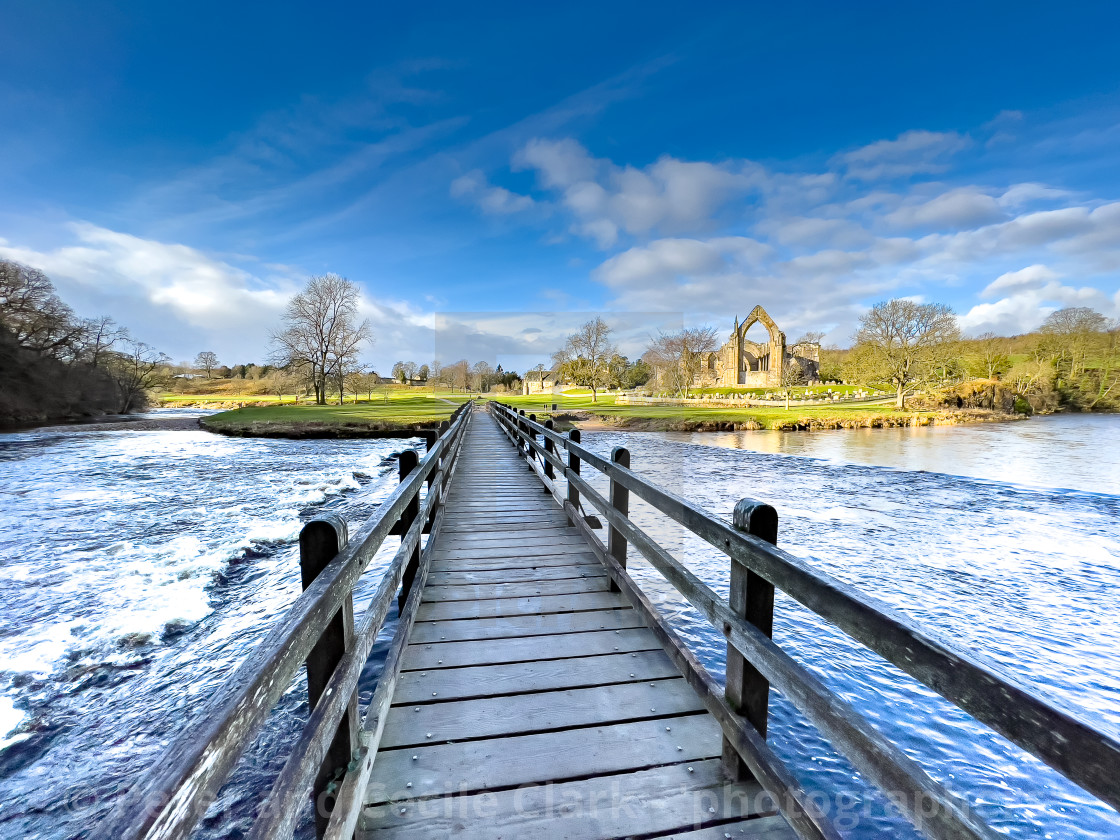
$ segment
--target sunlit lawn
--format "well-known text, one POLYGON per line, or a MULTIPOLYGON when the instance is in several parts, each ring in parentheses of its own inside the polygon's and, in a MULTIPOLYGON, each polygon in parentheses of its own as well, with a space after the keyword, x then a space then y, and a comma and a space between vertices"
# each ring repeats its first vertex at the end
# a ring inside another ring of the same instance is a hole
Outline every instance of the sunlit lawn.
POLYGON ((215 428, 261 424, 292 425, 316 424, 346 426, 436 424, 448 417, 468 397, 459 394, 436 399, 430 395, 418 396, 395 396, 389 400, 376 398, 371 401, 360 401, 356 403, 318 405, 303 403, 296 405, 254 406, 223 412, 207 418, 206 425, 215 428))

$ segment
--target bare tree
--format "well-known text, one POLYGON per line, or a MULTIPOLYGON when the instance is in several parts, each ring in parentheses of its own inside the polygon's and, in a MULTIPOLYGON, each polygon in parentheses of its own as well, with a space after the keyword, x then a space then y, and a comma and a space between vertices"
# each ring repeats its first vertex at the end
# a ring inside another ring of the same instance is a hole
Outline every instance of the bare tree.
POLYGON ((1043 343, 1055 360, 1068 363, 1070 378, 1076 378, 1084 371, 1086 360, 1092 346, 1097 338, 1108 331, 1109 324, 1105 316, 1088 307, 1067 307, 1051 313, 1044 322, 1041 331, 1045 337, 1043 343))
POLYGON ((210 379, 212 370, 219 365, 219 360, 215 352, 209 351, 202 351, 196 357, 194 361, 194 367, 204 369, 208 381, 210 379))
POLYGON ((797 341, 793 343, 793 347, 800 344, 812 344, 819 345, 826 334, 822 331, 806 331, 797 341))
POLYGON ((116 324, 114 320, 106 315, 95 319, 88 319, 82 322, 83 331, 78 352, 78 357, 94 367, 100 367, 105 353, 113 349, 117 343, 128 338, 128 333, 126 329, 116 324))
POLYGON ((84 331, 83 325, 68 306, 58 297, 49 278, 39 270, 12 261, 0 261, 0 325, 11 331, 20 346, 67 361, 72 360, 84 331))
POLYGON ((968 360, 973 373, 978 373, 988 379, 993 379, 1011 368, 1011 359, 1009 353, 1009 342, 1007 338, 999 336, 992 332, 985 332, 975 339, 968 360))
POLYGON ((119 405, 118 412, 124 414, 144 406, 146 393, 164 381, 169 358, 141 341, 126 340, 123 347, 107 354, 107 371, 116 383, 119 394, 119 405))
POLYGON ((472 382, 474 389, 480 392, 484 391, 489 382, 489 378, 493 372, 493 370, 487 361, 479 361, 474 364, 471 369, 472 377, 472 382))
POLYGON ((599 316, 582 325, 576 332, 568 336, 563 348, 554 353, 552 359, 558 372, 576 384, 591 389, 593 402, 597 402, 597 391, 609 384, 610 371, 609 366, 611 358, 617 354, 617 347, 610 342, 611 328, 599 316))
POLYGON ((906 396, 922 382, 930 377, 951 352, 951 347, 959 338, 959 328, 952 310, 944 304, 921 304, 905 299, 895 299, 878 303, 860 319, 860 327, 855 337, 857 344, 850 357, 861 365, 861 374, 866 381, 878 381, 892 384, 896 393, 896 408, 904 409, 906 396))
POLYGON ((453 364, 443 368, 443 372, 452 390, 458 389, 465 390, 469 387, 471 380, 471 374, 469 362, 465 359, 461 359, 453 364))
POLYGON ((270 393, 275 394, 279 403, 283 403, 283 397, 286 392, 295 394, 299 386, 299 378, 282 368, 273 368, 262 378, 270 393))
POLYGON ((674 392, 684 397, 702 372, 703 354, 713 351, 717 345, 717 329, 710 326, 687 328, 668 333, 661 331, 651 342, 644 358, 658 370, 660 379, 674 392))
POLYGON ((307 369, 315 391, 316 404, 326 404, 327 379, 335 378, 341 392, 345 373, 355 365, 359 349, 374 340, 368 320, 357 321, 358 286, 339 275, 328 274, 311 278, 306 288, 289 302, 283 317, 283 328, 271 336, 273 347, 272 360, 277 364, 286 367, 293 365, 307 369))
POLYGON ((786 359, 782 365, 781 378, 781 386, 785 399, 785 407, 788 411, 790 405, 790 399, 795 388, 808 384, 805 372, 801 365, 795 359, 786 359))

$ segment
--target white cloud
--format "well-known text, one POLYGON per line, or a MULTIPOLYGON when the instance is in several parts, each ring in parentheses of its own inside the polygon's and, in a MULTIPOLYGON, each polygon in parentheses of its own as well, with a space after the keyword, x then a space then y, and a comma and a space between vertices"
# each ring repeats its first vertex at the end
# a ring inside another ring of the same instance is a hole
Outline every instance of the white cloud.
POLYGON ((663 233, 689 233, 710 227, 713 215, 733 196, 747 192, 756 185, 751 176, 732 167, 703 162, 690 162, 664 156, 645 168, 618 166, 610 161, 592 158, 580 144, 571 139, 551 140, 537 138, 528 142, 513 157, 513 168, 535 170, 541 188, 559 193, 559 202, 576 218, 571 227, 572 232, 593 239, 601 249, 615 245, 621 232, 640 237, 655 231, 663 233))
POLYGON ((948 169, 951 157, 972 145, 970 138, 955 132, 934 132, 922 130, 912 130, 903 133, 893 140, 881 140, 834 157, 833 163, 846 171, 848 177, 863 181, 869 181, 911 176, 917 174, 942 172, 948 169))
POLYGON ((521 212, 532 208, 535 204, 532 197, 514 193, 502 187, 490 185, 481 170, 474 170, 452 181, 449 191, 453 197, 469 199, 475 203, 485 212, 493 214, 509 214, 521 212))
MULTIPOLYGON (((56 248, 39 250, 0 241, 0 256, 39 268, 53 280, 62 298, 82 316, 109 315, 138 337, 177 360, 191 358, 202 349, 214 350, 226 362, 266 361, 270 330, 278 325, 287 300, 303 286, 307 276, 285 266, 262 275, 182 244, 150 240, 85 223, 74 223, 63 232, 69 241, 56 248)), ((361 315, 370 319, 377 341, 366 355, 383 367, 389 354, 404 353, 420 359, 431 355, 432 315, 405 302, 372 298, 366 293, 360 302, 361 315)))
POLYGON ((957 230, 990 224, 1006 219, 1006 213, 997 200, 980 189, 973 187, 963 187, 950 190, 929 200, 903 205, 885 217, 886 224, 894 228, 908 230, 918 229, 957 230))
POLYGON ((1001 294, 1042 288, 1061 276, 1043 264, 1035 264, 1019 270, 1002 274, 980 292, 982 297, 993 297, 1001 294))
POLYGON ((999 299, 975 305, 959 319, 963 330, 971 335, 989 331, 1007 335, 1025 333, 1038 328, 1049 313, 1066 306, 1089 306, 1109 316, 1120 311, 1120 297, 1112 301, 1098 289, 1086 286, 1078 287, 1062 284, 1062 274, 1043 264, 1035 264, 1002 274, 984 288, 980 297, 999 299))
POLYGON ((1060 200, 1073 196, 1072 192, 1036 183, 1018 183, 1009 188, 997 199, 1002 207, 1017 208, 1037 201, 1060 200))

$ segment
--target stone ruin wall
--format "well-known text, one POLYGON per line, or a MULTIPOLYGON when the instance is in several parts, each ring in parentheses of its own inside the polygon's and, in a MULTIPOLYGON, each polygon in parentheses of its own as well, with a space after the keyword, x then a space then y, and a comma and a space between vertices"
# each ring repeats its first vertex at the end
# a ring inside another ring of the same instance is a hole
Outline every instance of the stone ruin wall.
POLYGON ((694 385, 700 387, 780 387, 783 362, 794 362, 801 366, 807 382, 819 381, 820 347, 814 343, 798 343, 787 347, 785 335, 761 306, 756 306, 742 325, 737 321, 727 341, 719 350, 704 355, 702 370, 694 385), (756 323, 762 323, 768 330, 770 341, 764 344, 747 340, 744 334, 756 323))

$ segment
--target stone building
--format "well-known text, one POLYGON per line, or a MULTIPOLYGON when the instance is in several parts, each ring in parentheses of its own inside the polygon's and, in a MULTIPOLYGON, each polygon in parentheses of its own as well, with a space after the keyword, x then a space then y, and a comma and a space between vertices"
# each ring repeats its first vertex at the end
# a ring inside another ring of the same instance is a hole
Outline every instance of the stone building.
POLYGON ((787 346, 786 336, 761 306, 756 306, 742 323, 736 322, 727 342, 718 350, 702 355, 702 366, 697 385, 710 387, 718 386, 777 387, 782 384, 782 372, 784 364, 798 364, 807 383, 819 380, 820 344, 804 342, 787 346), (746 338, 747 331, 756 323, 761 323, 768 332, 768 341, 760 344, 746 338))
POLYGON ((527 396, 537 394, 561 394, 562 386, 561 378, 556 371, 548 370, 543 371, 531 370, 524 374, 522 381, 522 394, 527 396))

